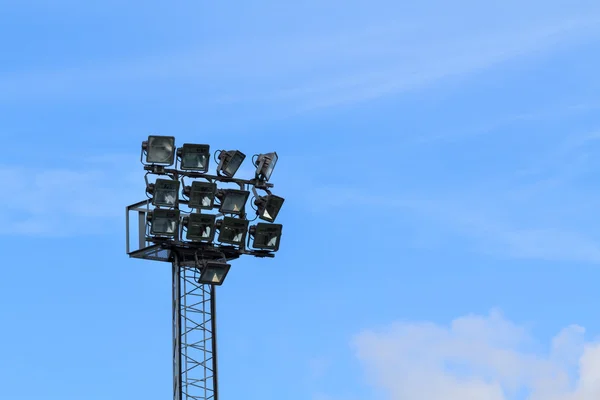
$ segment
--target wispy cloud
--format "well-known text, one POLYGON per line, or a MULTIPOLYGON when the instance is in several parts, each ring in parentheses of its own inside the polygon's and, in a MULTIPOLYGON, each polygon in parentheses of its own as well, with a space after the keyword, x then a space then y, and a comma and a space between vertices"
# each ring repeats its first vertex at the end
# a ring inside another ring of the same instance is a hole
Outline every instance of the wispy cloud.
MULTIPOLYGON (((574 104, 563 104, 549 108, 537 109, 508 115, 474 126, 453 128, 441 133, 436 133, 429 135, 421 135, 411 138, 413 142, 422 144, 442 142, 449 142, 461 140, 467 140, 474 137, 489 134, 497 133, 501 130, 527 122, 546 121, 556 121, 568 118, 588 114, 600 110, 600 103, 576 103, 574 104)), ((583 135, 595 135, 595 132, 583 135)))
POLYGON ((0 181, 9 189, 5 192, 0 213, 0 221, 4 228, 1 234, 12 235, 17 234, 51 236, 67 236, 103 233, 108 226, 123 218, 125 206, 138 200, 144 189, 143 177, 138 176, 133 168, 129 169, 131 162, 124 162, 124 157, 120 155, 106 155, 99 157, 82 158, 73 163, 73 167, 47 168, 0 166, 0 181))
MULTIPOLYGON (((418 230, 420 235, 427 237, 429 232, 437 236, 442 235, 456 248, 457 244, 468 250, 505 258, 600 263, 600 233, 593 222, 600 196, 600 192, 591 184, 600 169, 596 156, 599 150, 600 136, 596 131, 550 138, 543 151, 538 150, 538 141, 531 141, 532 149, 527 153, 526 162, 516 165, 511 158, 507 165, 500 164, 493 174, 466 174, 460 159, 455 160, 459 165, 460 175, 452 176, 451 166, 437 174, 430 174, 433 178, 411 188, 403 189, 389 187, 384 190, 376 187, 326 186, 311 192, 312 198, 318 199, 319 207, 314 202, 308 203, 315 210, 331 207, 367 207, 395 215, 418 230)), ((421 247, 437 246, 437 243, 419 240, 415 245, 421 247)), ((490 139, 485 145, 494 148, 494 141, 490 139)), ((466 153, 480 150, 475 148, 466 153)))
POLYGON ((148 91, 161 82, 182 83, 198 92, 197 101, 214 103, 275 104, 296 112, 363 101, 416 88, 452 76, 472 73, 525 54, 547 49, 570 40, 597 34, 600 9, 590 4, 575 4, 563 2, 565 9, 548 7, 542 3, 525 7, 520 2, 508 1, 504 7, 492 10, 481 9, 467 0, 449 8, 429 0, 428 5, 409 10, 391 9, 386 12, 371 13, 372 18, 351 30, 333 25, 327 30, 291 35, 271 35, 261 38, 242 35, 226 42, 215 38, 213 46, 191 44, 188 52, 148 56, 144 59, 100 61, 93 64, 56 67, 54 71, 38 70, 10 75, 0 76, 0 89, 6 100, 27 99, 52 96, 70 97, 115 95, 135 88, 148 91), (444 18, 428 10, 441 8, 445 14, 444 18), (542 13, 537 5, 544 5, 542 13))

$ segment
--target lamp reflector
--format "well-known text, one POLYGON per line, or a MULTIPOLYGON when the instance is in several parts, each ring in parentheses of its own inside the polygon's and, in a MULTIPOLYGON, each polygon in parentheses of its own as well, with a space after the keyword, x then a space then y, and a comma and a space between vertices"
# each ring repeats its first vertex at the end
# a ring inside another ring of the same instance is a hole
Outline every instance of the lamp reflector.
POLYGON ((258 215, 260 219, 270 222, 274 222, 285 200, 284 198, 277 196, 273 195, 269 195, 262 198, 257 201, 258 211, 258 215))
POLYGON ((190 199, 188 205, 190 208, 201 209, 213 209, 214 204, 214 200, 217 189, 217 185, 214 183, 198 181, 193 181, 191 187, 190 193, 189 195, 190 199))
POLYGON ((253 247, 259 249, 278 251, 282 232, 282 225, 278 224, 258 223, 257 225, 251 228, 251 232, 253 233, 254 237, 253 247))
POLYGON ((278 156, 276 152, 271 152, 273 153, 260 154, 257 160, 256 179, 267 181, 269 181, 270 178, 278 160, 278 156))
POLYGON ((173 165, 175 154, 175 138, 171 136, 158 136, 150 135, 146 145, 146 162, 152 164, 173 165))
POLYGON ((157 179, 155 184, 152 186, 150 186, 150 191, 153 195, 152 204, 156 206, 175 207, 177 203, 178 199, 179 188, 180 182, 176 180, 168 179, 157 179))
POLYGON ((209 261, 205 262, 200 274, 198 282, 204 284, 221 285, 225 279, 230 268, 230 264, 225 263, 223 262, 209 261))
POLYGON ((209 167, 210 153, 210 146, 203 144, 184 144, 182 148, 178 149, 178 154, 181 158, 180 168, 183 170, 193 170, 201 172, 207 172, 209 167))
POLYGON ((240 245, 244 242, 248 228, 249 221, 248 220, 230 217, 225 217, 220 221, 221 223, 219 228, 220 230, 218 238, 219 242, 226 243, 234 245, 240 245))
POLYGON ((180 210, 158 209, 153 209, 151 216, 151 235, 175 236, 177 232, 180 214, 180 210))
POLYGON ((191 213, 187 219, 187 228, 186 239, 194 241, 212 242, 215 234, 215 226, 216 216, 211 214, 191 213))
POLYGON ((244 160, 246 156, 242 152, 235 150, 229 151, 222 151, 219 156, 221 161, 218 170, 224 175, 228 177, 233 177, 240 167, 244 160))
POLYGON ((248 191, 230 189, 228 190, 224 190, 220 208, 219 207, 219 211, 224 214, 234 214, 241 215, 244 211, 247 200, 249 196, 250 192, 248 191))

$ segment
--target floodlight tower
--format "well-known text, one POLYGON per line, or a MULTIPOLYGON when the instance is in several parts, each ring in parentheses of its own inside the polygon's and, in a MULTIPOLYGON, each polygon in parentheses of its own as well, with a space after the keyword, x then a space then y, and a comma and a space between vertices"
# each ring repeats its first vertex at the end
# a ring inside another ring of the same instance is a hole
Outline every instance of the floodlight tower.
POLYGON ((215 286, 222 284, 230 268, 229 262, 244 255, 272 259, 280 244, 282 225, 273 223, 285 199, 270 193, 274 185, 268 182, 278 159, 276 153, 257 154, 252 158, 256 171, 253 179, 233 178, 247 156, 237 150, 217 151, 218 166, 216 175, 209 175, 210 146, 206 144, 185 144, 176 150, 174 137, 151 135, 143 142, 140 159, 144 167, 147 199, 126 207, 126 252, 130 257, 172 263, 173 400, 218 400, 217 328, 215 286), (250 226, 246 211, 246 204, 251 193, 255 196, 250 204, 255 206, 256 217, 268 222, 250 226), (138 214, 137 231, 137 247, 130 244, 131 212, 138 214), (219 189, 217 183, 236 184, 240 189, 219 189), (153 183, 149 181, 148 176, 158 176, 153 183), (192 182, 186 186, 186 178, 192 182))

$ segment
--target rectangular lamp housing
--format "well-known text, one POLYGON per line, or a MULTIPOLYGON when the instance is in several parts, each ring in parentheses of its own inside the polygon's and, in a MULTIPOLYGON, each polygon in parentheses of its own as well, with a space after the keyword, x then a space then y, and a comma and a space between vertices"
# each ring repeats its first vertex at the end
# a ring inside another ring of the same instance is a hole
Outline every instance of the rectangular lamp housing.
POLYGON ((224 214, 231 214, 242 215, 245 210, 245 206, 250 193, 249 191, 238 190, 232 189, 227 189, 229 190, 224 190, 224 194, 219 211, 224 214))
POLYGON ((282 225, 280 224, 258 223, 255 227, 254 232, 254 236, 253 247, 258 249, 271 250, 276 252, 279 248, 282 231, 282 225))
POLYGON ((208 171, 210 158, 210 146, 203 144, 184 144, 180 150, 181 152, 181 161, 180 168, 183 170, 192 170, 204 173, 208 171))
POLYGON ((179 192, 180 182, 176 180, 168 179, 157 179, 155 185, 154 183, 154 188, 152 200, 152 204, 156 206, 175 207, 177 204, 179 196, 179 192))
POLYGON ((210 242, 214 241, 216 216, 211 214, 192 213, 188 217, 186 239, 194 241, 210 242))
POLYGON ((217 189, 217 185, 215 183, 198 181, 194 181, 191 186, 190 199, 188 205, 190 208, 201 209, 205 209, 209 210, 214 208, 214 200, 217 189))
POLYGON ((219 166, 219 170, 227 177, 233 177, 240 167, 244 160, 246 156, 242 152, 235 150, 224 152, 220 155, 221 161, 219 166))
POLYGON ((208 261, 203 264, 198 282, 202 284, 222 285, 228 273, 230 268, 230 264, 222 262, 214 261, 208 261))
POLYGON ((153 235, 168 236, 173 237, 177 235, 179 223, 180 214, 180 210, 160 209, 155 209, 152 211, 151 226, 151 234, 153 235))
POLYGON ((259 156, 258 160, 258 164, 256 172, 256 177, 262 180, 269 181, 278 160, 278 156, 276 152, 271 153, 263 154, 259 156))
POLYGON ((268 195, 265 200, 259 207, 258 214, 260 219, 270 222, 274 222, 285 200, 284 198, 278 196, 272 195, 268 195))
POLYGON ((160 136, 152 135, 148 137, 147 146, 146 162, 152 164, 159 164, 169 166, 174 164, 175 156, 175 138, 172 136, 160 136))
POLYGON ((239 245, 243 244, 247 233, 249 221, 245 219, 242 219, 230 217, 224 217, 221 223, 220 230, 218 238, 219 242, 224 243, 235 245, 239 245))

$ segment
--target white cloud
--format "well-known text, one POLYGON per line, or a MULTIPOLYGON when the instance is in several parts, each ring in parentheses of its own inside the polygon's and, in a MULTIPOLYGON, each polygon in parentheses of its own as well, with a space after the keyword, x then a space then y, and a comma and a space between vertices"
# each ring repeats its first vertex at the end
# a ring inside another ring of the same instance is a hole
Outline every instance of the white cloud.
POLYGON ((554 337, 548 351, 535 351, 531 349, 539 347, 525 329, 504 318, 499 312, 494 311, 488 316, 469 315, 454 320, 448 327, 431 323, 398 323, 378 331, 367 331, 358 335, 354 342, 358 356, 373 386, 384 391, 390 400, 596 400, 600 397, 600 342, 584 342, 584 328, 576 325, 566 327, 554 337))

